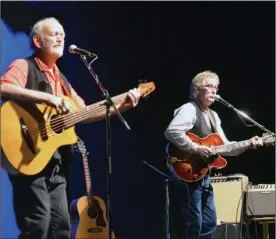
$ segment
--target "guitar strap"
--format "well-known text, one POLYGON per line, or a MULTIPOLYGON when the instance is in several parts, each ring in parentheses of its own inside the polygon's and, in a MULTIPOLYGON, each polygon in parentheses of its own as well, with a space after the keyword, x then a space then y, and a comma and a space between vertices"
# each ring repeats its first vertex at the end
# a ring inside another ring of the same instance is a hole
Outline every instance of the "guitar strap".
POLYGON ((208 109, 207 114, 208 112, 208 117, 210 121, 212 129, 215 133, 218 133, 215 122, 213 118, 211 112, 210 114, 210 109, 208 109))

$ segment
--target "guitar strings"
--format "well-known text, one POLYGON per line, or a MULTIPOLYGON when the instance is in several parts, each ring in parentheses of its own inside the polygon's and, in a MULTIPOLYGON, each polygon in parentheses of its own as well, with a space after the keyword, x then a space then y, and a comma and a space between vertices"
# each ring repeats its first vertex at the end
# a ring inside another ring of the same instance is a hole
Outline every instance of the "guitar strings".
MULTIPOLYGON (((56 134, 54 133, 62 129, 63 129, 67 126, 68 126, 70 122, 67 119, 67 123, 65 116, 63 116, 56 120, 55 124, 50 125, 50 121, 47 121, 45 125, 45 127, 42 127, 44 128, 39 130, 39 129, 34 132, 32 132, 32 136, 33 135, 41 133, 43 137, 44 136, 47 136, 47 131, 51 129, 55 129, 53 130, 52 131, 52 135, 50 131, 48 135, 48 137, 50 137, 56 134)), ((99 109, 97 110, 90 111, 84 114, 84 116, 94 114, 95 116, 95 117, 99 114, 97 113, 103 111, 103 109, 99 109), (97 114, 95 115, 95 111, 97 114)), ((68 119, 70 119, 70 121, 75 122, 74 118, 77 119, 78 117, 79 116, 72 115, 72 117, 68 119)), ((84 117, 79 117, 82 118, 84 117)), ((69 126, 68 128, 70 128, 69 126)))
MULTIPOLYGON (((106 108, 104 105, 100 106, 97 106, 100 104, 105 102, 106 101, 102 101, 85 107, 87 111, 87 112, 83 114, 83 112, 84 108, 77 109, 74 111, 69 115, 64 115, 51 121, 47 120, 42 123, 38 123, 38 128, 31 131, 30 132, 31 135, 33 135, 41 133, 47 133, 47 129, 51 129, 52 128, 56 130, 57 131, 64 128, 64 126, 69 126, 70 128, 70 124, 74 123, 77 119, 85 118, 87 116, 92 115, 96 113, 95 117, 101 113, 106 108)), ((120 102, 126 97, 127 93, 123 93, 123 94, 117 96, 111 99, 116 103, 120 102)))
MULTIPOLYGON (((32 131, 31 134, 44 133, 46 133, 47 129, 51 129, 52 128, 56 130, 57 131, 64 128, 64 126, 71 126, 69 125, 73 123, 78 119, 83 118, 90 115, 97 113, 95 117, 100 114, 97 114, 101 112, 105 109, 105 105, 99 107, 93 104, 93 105, 86 107, 87 111, 87 112, 83 114, 83 112, 84 108, 79 109, 75 110, 77 111, 71 112, 71 115, 65 115, 51 121, 46 121, 37 125, 41 128, 32 131), (42 131, 41 127, 43 127, 42 131)), ((115 99, 113 99, 116 103, 120 102, 122 100, 122 96, 115 99)), ((100 102, 96 104, 100 104, 102 102, 100 102)))
MULTIPOLYGON (((38 134, 40 133, 45 135, 44 136, 50 137, 55 134, 56 136, 55 131, 47 136, 47 129, 54 129, 54 127, 56 131, 61 130, 59 129, 69 128, 75 124, 77 119, 80 119, 85 117, 83 116, 88 116, 93 114, 91 113, 96 113, 98 114, 94 115, 95 119, 106 107, 104 105, 99 107, 98 104, 102 104, 106 101, 104 100, 97 103, 85 107, 87 111, 84 115, 83 112, 84 108, 78 109, 68 114, 52 120, 48 121, 47 120, 42 123, 39 123, 37 129, 30 131, 32 136, 33 135, 38 134), (64 118, 69 116, 69 120, 64 118)), ((126 98, 126 97, 128 93, 124 93, 122 94, 111 98, 116 103, 117 103, 123 100, 122 99, 126 98)), ((140 88, 140 92, 141 94, 141 90, 140 88)))
POLYGON ((89 206, 93 205, 94 199, 92 188, 91 177, 89 169, 88 157, 85 155, 82 156, 83 160, 84 172, 85 176, 86 186, 87 195, 89 206))
MULTIPOLYGON (((64 120, 64 118, 69 117, 69 119, 79 117, 77 116, 83 115, 81 116, 85 116, 88 114, 83 114, 83 111, 86 107, 86 112, 87 110, 89 114, 94 112, 101 111, 104 106, 100 106, 100 107, 97 105, 105 102, 103 101, 96 103, 89 106, 88 106, 74 110, 74 111, 69 113, 70 115, 67 114, 65 115, 60 116, 59 118, 53 119, 49 121, 47 120, 43 122, 38 124, 38 126, 42 127, 46 124, 44 123, 50 122, 54 123, 51 125, 56 126, 55 122, 56 123, 59 123, 61 120, 64 120)), ((115 100, 115 103, 119 103, 117 102, 121 101, 121 97, 116 97, 118 98, 112 100, 115 100)), ((63 122, 65 121, 61 121, 63 122)), ((34 132, 33 130, 32 132, 34 132)))
MULTIPOLYGON (((98 111, 99 112, 104 108, 102 107, 94 112, 94 108, 95 109, 99 106, 97 105, 105 102, 105 100, 99 102, 86 107, 86 110, 89 111, 85 114, 82 112, 84 108, 74 110, 74 111, 64 116, 48 121, 47 120, 43 122, 38 124, 38 128, 31 131, 29 132, 32 134, 39 134, 40 132, 45 133, 47 129, 52 128, 54 128, 56 126, 62 126, 60 129, 64 128, 64 122, 68 124, 72 124, 72 119, 78 119, 77 117, 81 115, 84 116, 89 116, 90 114, 98 111), (71 122, 69 121, 65 122, 64 119, 65 116, 68 117, 71 122), (52 123, 54 124, 49 124, 52 123), (42 130, 40 129, 43 128, 42 130), (71 119, 70 117, 71 115, 71 119)), ((113 97, 112 96, 112 100, 116 102, 114 103, 117 103, 127 96, 128 92, 124 93, 121 93, 123 94, 113 97)), ((139 88, 141 95, 145 96, 145 90, 142 90, 140 86, 139 88)), ((70 126, 66 125, 67 127, 68 128, 69 128, 74 125, 70 126)), ((77 123, 73 120, 73 124, 77 123)), ((150 92, 146 92, 147 94, 150 92)), ((55 130, 59 130, 59 127, 58 129, 55 130)))
MULTIPOLYGON (((91 108, 94 110, 91 110, 91 109, 84 114, 82 113, 84 112, 79 111, 78 114, 71 115, 71 118, 67 119, 66 118, 64 122, 63 120, 65 116, 62 118, 60 118, 59 122, 57 122, 54 126, 56 127, 53 127, 50 125, 43 130, 44 136, 51 137, 56 135, 56 133, 54 133, 58 130, 60 129, 69 128, 75 124, 77 119, 80 119, 85 117, 83 116, 88 116, 88 119, 90 115, 94 115, 96 121, 96 117, 105 111, 106 107, 103 105, 104 106, 100 106, 99 109, 97 109, 91 108), (46 128, 49 129, 53 128, 55 130, 54 132, 53 130, 51 135, 50 131, 48 135, 47 134, 46 128), (82 117, 79 117, 80 116, 82 117)), ((126 94, 122 94, 122 95, 118 97, 113 99, 115 103, 122 102, 124 101, 122 101, 126 96, 126 94)), ((104 101, 101 102, 104 103, 104 101)), ((101 103, 100 101, 99 103, 101 103)))
MULTIPOLYGON (((81 119, 86 117, 90 118, 88 117, 92 114, 97 113, 97 114, 93 116, 95 116, 99 115, 99 113, 103 112, 106 108, 104 105, 98 106, 98 105, 95 107, 86 108, 86 112, 85 113, 81 112, 84 110, 79 110, 77 113, 73 112, 71 116, 72 117, 68 117, 68 115, 66 115, 62 118, 66 117, 65 120, 65 121, 60 122, 60 121, 57 123, 65 123, 63 124, 67 127, 70 127, 76 123, 76 120, 81 119)), ((125 97, 125 95, 119 97, 113 100, 117 104, 123 102, 123 100, 125 97)), ((104 101, 97 103, 98 104, 104 103, 104 101)), ((53 126, 57 126, 57 124, 53 124, 53 126)))
MULTIPOLYGON (((68 119, 70 119, 74 118, 76 116, 85 116, 89 115, 89 114, 94 112, 101 111, 101 110, 106 107, 104 106, 105 100, 98 102, 89 106, 84 107, 84 108, 76 109, 75 111, 71 112, 71 118, 68 119), (87 113, 83 114, 83 111, 86 108, 87 113), (100 105, 101 104, 103 105, 100 105)), ((111 99, 116 103, 121 102, 124 97, 128 94, 126 93, 119 95, 111 99)), ((60 119, 64 119, 64 117, 70 117, 70 115, 64 115, 59 118, 55 119, 54 119, 51 121, 49 121, 53 123, 53 126, 55 122, 60 121, 60 119)))

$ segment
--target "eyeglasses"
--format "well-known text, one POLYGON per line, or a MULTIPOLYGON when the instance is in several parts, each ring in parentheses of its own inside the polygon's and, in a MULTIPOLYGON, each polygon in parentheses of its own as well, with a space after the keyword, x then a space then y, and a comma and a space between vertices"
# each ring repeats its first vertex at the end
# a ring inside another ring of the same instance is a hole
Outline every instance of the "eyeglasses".
POLYGON ((210 90, 213 89, 217 92, 219 89, 218 85, 206 84, 208 85, 204 85, 202 86, 210 90))

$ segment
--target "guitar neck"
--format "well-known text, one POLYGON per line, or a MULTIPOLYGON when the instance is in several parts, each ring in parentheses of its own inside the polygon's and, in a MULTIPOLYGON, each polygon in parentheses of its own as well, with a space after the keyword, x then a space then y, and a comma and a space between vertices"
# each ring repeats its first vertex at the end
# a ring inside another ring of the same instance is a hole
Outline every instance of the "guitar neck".
POLYGON ((90 172, 88 163, 88 159, 86 155, 81 156, 83 157, 83 162, 84 170, 86 185, 87 195, 89 204, 90 206, 93 202, 93 199, 92 186, 90 172))
MULTIPOLYGON (((90 118, 91 118, 91 122, 93 122, 92 116, 96 122, 98 116, 105 112, 106 109, 105 104, 105 100, 101 100, 103 101, 98 102, 82 108, 73 111, 65 115, 64 119, 64 123, 67 128, 71 127, 78 123, 86 120, 90 118)), ((124 102, 125 98, 126 98, 128 93, 125 93, 112 97, 112 99, 116 105, 124 102)))
POLYGON ((245 141, 241 141, 227 144, 218 146, 215 147, 215 152, 216 154, 220 154, 228 152, 231 152, 238 149, 243 149, 247 148, 251 144, 250 140, 243 140, 245 141))

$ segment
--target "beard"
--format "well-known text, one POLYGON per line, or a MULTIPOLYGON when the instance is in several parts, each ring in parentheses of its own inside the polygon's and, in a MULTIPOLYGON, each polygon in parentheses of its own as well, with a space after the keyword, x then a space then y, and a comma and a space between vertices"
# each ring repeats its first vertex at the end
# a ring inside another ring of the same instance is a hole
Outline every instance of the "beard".
POLYGON ((65 46, 54 46, 50 43, 46 43, 45 41, 42 41, 42 48, 43 52, 44 52, 48 54, 56 57, 59 58, 63 55, 64 47, 65 46))

